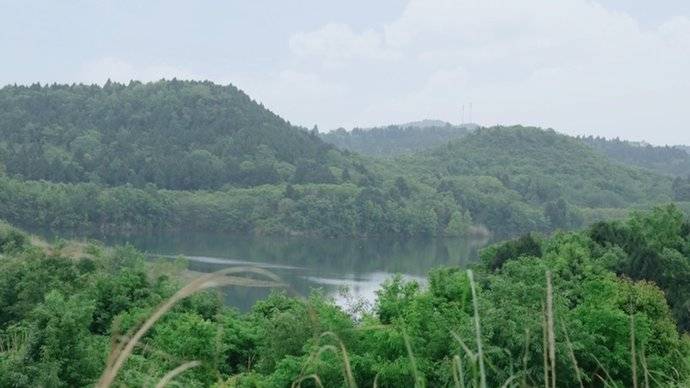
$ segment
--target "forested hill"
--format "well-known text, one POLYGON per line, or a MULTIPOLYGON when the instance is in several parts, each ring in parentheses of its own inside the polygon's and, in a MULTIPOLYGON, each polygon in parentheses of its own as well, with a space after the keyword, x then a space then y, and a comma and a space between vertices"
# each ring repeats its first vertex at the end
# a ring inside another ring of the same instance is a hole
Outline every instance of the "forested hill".
POLYGON ((24 227, 81 228, 136 231, 148 229, 207 230, 245 233, 338 236, 452 236, 489 231, 500 236, 575 227, 611 216, 621 217, 630 209, 671 201, 690 201, 690 182, 613 162, 578 139, 536 128, 504 127, 473 129, 446 127, 369 130, 370 144, 383 144, 391 133, 402 135, 386 153, 441 144, 425 151, 379 159, 342 151, 320 139, 316 132, 296 127, 267 110, 233 86, 173 80, 150 83, 87 85, 9 86, 0 89, 0 217, 24 227))
POLYGON ((435 120, 425 120, 420 122, 365 129, 355 128, 349 132, 342 128, 320 135, 323 140, 340 148, 366 155, 386 157, 415 152, 434 147, 446 143, 451 140, 460 138, 478 127, 472 124, 457 126, 435 120))
POLYGON ((338 152, 318 138, 315 133, 294 126, 269 111, 232 85, 222 86, 214 83, 171 80, 151 83, 131 82, 127 85, 109 82, 102 86, 93 85, 7 86, 0 90, 0 166, 4 165, 7 174, 34 180, 43 179, 62 182, 93 182, 111 185, 152 183, 159 187, 174 189, 208 189, 221 187, 225 184, 248 186, 289 181, 297 183, 335 181, 328 167, 335 167, 338 152))
POLYGON ((585 143, 591 146, 596 150, 606 155, 611 159, 624 164, 645 168, 660 173, 673 176, 680 176, 684 177, 690 174, 690 153, 688 153, 688 149, 681 146, 669 147, 671 146, 653 146, 648 144, 632 142, 618 139, 609 139, 589 136, 578 138, 585 143))
MULTIPOLYGON (((396 164, 401 169, 418 175, 424 174, 446 180, 446 188, 454 192, 462 204, 465 192, 477 189, 486 191, 486 198, 494 197, 497 203, 543 204, 562 199, 569 203, 580 207, 597 208, 627 207, 636 204, 667 201, 671 199, 671 179, 654 173, 613 163, 576 139, 553 131, 522 127, 495 127, 480 129, 454 142, 419 154, 401 157, 396 164), (483 178, 482 184, 466 182, 466 177, 483 178), (505 193, 503 197, 499 197, 501 191, 505 193)), ((477 207, 488 207, 488 203, 476 203, 477 207)))

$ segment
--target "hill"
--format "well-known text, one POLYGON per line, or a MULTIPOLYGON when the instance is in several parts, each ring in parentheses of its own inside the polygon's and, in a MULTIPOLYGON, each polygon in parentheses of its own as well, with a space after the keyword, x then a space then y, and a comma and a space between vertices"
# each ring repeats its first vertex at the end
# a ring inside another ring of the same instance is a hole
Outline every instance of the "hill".
POLYGON ((575 227, 587 219, 591 209, 629 208, 672 200, 671 178, 640 169, 613 163, 576 139, 548 130, 523 127, 494 127, 480 129, 458 140, 418 154, 401 156, 388 165, 391 170, 415 176, 433 186, 440 192, 450 193, 460 206, 470 212, 474 221, 486 225, 495 232, 510 234, 523 230, 532 230, 575 227))
POLYGON ((321 138, 326 142, 334 145, 339 148, 371 156, 382 156, 386 157, 415 152, 443 144, 451 140, 460 138, 475 129, 475 125, 469 125, 456 126, 437 120, 425 120, 405 124, 365 129, 356 128, 350 131, 341 128, 327 133, 320 134, 321 138))
POLYGON ((583 142, 613 160, 626 165, 641 167, 653 171, 663 174, 674 176, 687 176, 690 172, 690 155, 687 147, 677 146, 654 146, 644 143, 633 142, 617 139, 609 139, 591 136, 578 138, 583 142))
POLYGON ((59 85, 6 86, 0 90, 0 161, 8 175, 35 180, 48 180, 56 182, 95 182, 114 186, 126 184, 141 185, 150 183, 162 188, 177 189, 215 189, 227 184, 245 186, 285 182, 307 183, 335 181, 328 167, 336 167, 337 152, 312 132, 296 127, 269 111, 232 85, 224 86, 203 82, 170 80, 151 83, 131 82, 127 85, 108 82, 104 86, 75 84, 59 85))
POLYGON ((688 200, 690 182, 611 162, 577 139, 544 130, 522 127, 474 129, 463 127, 388 127, 344 134, 346 139, 357 139, 359 145, 380 146, 370 152, 389 155, 432 147, 416 154, 376 158, 341 151, 321 140, 315 132, 294 126, 269 111, 232 86, 174 80, 151 83, 87 85, 9 86, 0 90, 0 217, 25 227, 84 228, 136 232, 149 229, 206 230, 244 233, 337 236, 454 236, 490 231, 500 236, 512 236, 526 232, 573 228, 604 218, 621 217, 629 210, 675 199, 688 200))

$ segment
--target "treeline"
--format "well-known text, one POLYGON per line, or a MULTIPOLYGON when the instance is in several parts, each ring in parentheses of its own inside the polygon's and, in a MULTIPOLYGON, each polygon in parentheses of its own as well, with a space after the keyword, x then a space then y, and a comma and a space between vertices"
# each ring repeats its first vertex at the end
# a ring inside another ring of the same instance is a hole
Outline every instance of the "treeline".
POLYGON ((412 124, 404 125, 395 125, 365 129, 355 128, 349 131, 342 128, 329 132, 320 134, 321 139, 342 149, 370 156, 389 157, 408 153, 412 153, 444 144, 451 140, 459 139, 476 128, 476 125, 467 125, 457 126, 447 123, 443 125, 432 121, 429 126, 412 124))
POLYGON ((680 177, 676 177, 673 182, 672 187, 674 198, 677 201, 690 201, 690 174, 684 178, 680 177))
MULTIPOLYGON (((637 215, 624 222, 598 223, 587 230, 544 237, 533 234, 483 250, 481 263, 474 270, 474 281, 457 268, 439 268, 429 273, 427 286, 393 277, 380 288, 373 308, 339 307, 317 293, 303 299, 276 292, 243 314, 222 305, 219 295, 207 291, 182 300, 143 336, 114 380, 117 386, 154 386, 170 371, 191 360, 199 364, 174 378, 176 383, 190 387, 286 387, 298 382, 328 386, 479 386, 484 379, 487 386, 542 386, 552 378, 545 365, 553 367, 556 386, 688 386, 690 371, 689 309, 690 291, 690 225, 682 213, 672 206, 637 215), (547 290, 547 272, 551 274, 552 293, 547 290)), ((0 234, 0 386, 92 386, 103 373, 109 349, 130 337, 122 335, 136 328, 180 287, 174 279, 183 268, 176 264, 147 264, 143 256, 130 248, 105 249, 94 244, 76 249, 68 244, 40 247, 31 245, 27 236, 3 224, 0 234)), ((243 277, 249 286, 258 279, 243 277)))
POLYGON ((690 171, 690 155, 685 147, 679 146, 654 146, 649 144, 632 142, 617 138, 611 139, 590 136, 588 137, 580 137, 579 139, 613 160, 627 165, 641 167, 663 174, 674 176, 686 176, 690 171))
POLYGON ((518 126, 482 128, 455 142, 416 155, 400 157, 398 165, 401 171, 406 170, 418 175, 426 174, 441 177, 490 176, 502 186, 518 194, 523 202, 533 204, 542 204, 562 198, 571 204, 582 207, 600 208, 611 207, 625 208, 637 203, 662 202, 671 200, 671 179, 644 170, 622 166, 611 162, 574 138, 559 134, 552 130, 518 126))
POLYGON ((497 128, 479 129, 462 139, 432 150, 387 161, 358 159, 351 155, 352 167, 336 171, 334 183, 303 184, 287 183, 246 187, 226 187, 212 191, 164 190, 152 184, 111 186, 94 183, 56 183, 23 179, 0 174, 0 217, 28 227, 89 228, 138 231, 154 229, 209 230, 265 234, 318 234, 324 236, 420 236, 459 235, 487 230, 499 236, 514 236, 527 230, 544 231, 575 228, 612 215, 620 216, 626 209, 647 207, 674 199, 685 202, 685 182, 645 171, 613 164, 573 138, 534 128, 497 128))
POLYGON ((487 230, 499 236, 513 236, 528 230, 572 229, 601 217, 672 200, 687 201, 686 182, 638 168, 620 166, 576 139, 536 128, 514 127, 477 128, 451 126, 428 128, 421 124, 333 134, 376 148, 388 143, 387 154, 436 142, 442 144, 422 152, 377 159, 339 150, 321 140, 316 132, 295 127, 262 107, 236 88, 209 83, 171 80, 149 83, 91 85, 7 86, 0 90, 0 217, 31 227, 118 229, 136 231, 151 229, 191 229, 273 234, 320 234, 324 236, 423 235, 454 235, 487 230))
POLYGON ((335 179, 331 168, 341 169, 349 164, 335 148, 320 140, 315 132, 293 126, 255 102, 233 85, 221 86, 214 83, 170 80, 151 83, 131 82, 127 85, 109 82, 104 85, 57 85, 5 86, 0 91, 0 162, 7 174, 33 180, 48 180, 56 182, 91 182, 114 186, 128 184, 142 186, 148 183, 167 189, 216 189, 225 185, 248 186, 285 182, 302 183, 334 183, 335 179))
POLYGON ((424 192, 427 187, 409 187, 406 180, 401 178, 381 189, 348 184, 332 185, 321 184, 272 186, 216 191, 180 191, 158 190, 153 187, 137 188, 129 186, 105 187, 90 183, 70 184, 29 181, 25 182, 0 177, 0 217, 28 227, 40 226, 61 229, 99 229, 106 232, 113 231, 188 230, 264 234, 339 236, 461 236, 473 230, 473 222, 468 212, 459 208, 451 198, 424 192))

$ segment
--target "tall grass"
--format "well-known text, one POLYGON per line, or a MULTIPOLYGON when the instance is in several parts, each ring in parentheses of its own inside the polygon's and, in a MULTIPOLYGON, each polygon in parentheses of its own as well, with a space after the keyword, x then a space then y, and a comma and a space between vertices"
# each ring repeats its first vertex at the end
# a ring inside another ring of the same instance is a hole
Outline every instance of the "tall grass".
MULTIPOLYGON (((121 341, 114 341, 105 369, 96 387, 110 387, 121 368, 135 347, 150 328, 179 301, 201 290, 228 285, 251 287, 286 287, 280 278, 268 271, 252 267, 233 267, 204 276, 190 283, 158 306, 133 334, 121 341)), ((479 299, 473 272, 468 269, 467 274, 471 293, 473 314, 471 318, 476 344, 475 353, 453 329, 448 333, 459 344, 469 362, 463 364, 463 357, 455 354, 450 361, 452 383, 457 388, 486 388, 488 383, 486 364, 495 371, 496 370, 485 356, 482 338, 479 299)), ((312 352, 305 362, 300 373, 291 384, 293 388, 301 387, 304 381, 321 388, 325 385, 318 374, 308 372, 310 367, 327 351, 339 356, 342 367, 344 385, 349 388, 358 387, 345 343, 335 332, 327 331, 315 336, 316 342, 312 352)), ((557 384, 556 361, 557 363, 553 276, 548 270, 545 274, 545 296, 542 306, 542 343, 544 384, 545 388, 555 388, 557 384)), ((636 347, 634 315, 630 314, 630 335, 632 386, 638 388, 638 361, 643 369, 644 388, 649 388, 651 380, 657 386, 670 378, 648 370, 644 349, 638 353, 636 347)), ((504 381, 501 387, 529 387, 527 366, 531 339, 530 332, 526 329, 524 350, 521 358, 522 372, 514 373, 504 381)), ((402 324, 398 328, 402 336, 416 388, 423 388, 427 384, 424 375, 420 370, 412 348, 412 341, 402 324)), ((584 388, 585 384, 568 331, 566 322, 559 320, 562 337, 567 347, 567 355, 575 373, 575 377, 580 388, 584 388)), ((162 388, 183 372, 201 365, 197 360, 184 363, 164 375, 155 387, 162 388)), ((599 374, 593 376, 602 386, 611 387, 619 386, 597 358, 592 355, 604 377, 599 374)), ((358 330, 375 330, 389 328, 391 326, 381 325, 358 330)), ((378 387, 381 374, 375 373, 373 387, 378 387)), ((0 351, 4 346, 0 340, 0 351)), ((310 310, 309 314, 317 314, 310 310)))
POLYGON ((474 279, 472 270, 467 270, 467 273, 470 285, 473 303, 475 332, 477 345, 477 354, 479 366, 480 388, 486 388, 486 373, 484 363, 484 358, 482 346, 481 331, 480 319, 478 301, 474 279))
POLYGON ((634 315, 631 311, 630 318, 630 336, 631 358, 632 380, 633 384, 633 388, 638 388, 637 371, 636 343, 635 338, 635 322, 634 315))
POLYGON ((546 271, 546 310, 548 351, 550 368, 551 387, 556 388, 556 364, 555 341, 554 317, 553 302, 553 298, 552 275, 550 271, 546 271))
POLYGON ((347 350, 344 344, 338 335, 332 331, 328 331, 320 334, 317 340, 317 346, 310 356, 304 364, 300 376, 296 381, 306 376, 306 370, 311 364, 320 359, 321 354, 328 351, 340 356, 343 364, 343 375, 347 388, 358 388, 354 378, 347 350), (320 342, 324 339, 329 337, 334 339, 338 346, 328 345, 330 344, 320 345, 320 342))
POLYGON ((580 388, 585 388, 583 383, 581 373, 577 361, 572 344, 570 341, 569 337, 565 323, 561 320, 561 325, 563 333, 565 338, 569 353, 569 356, 573 366, 580 388))
POLYGON ((155 388, 162 388, 166 386, 177 376, 183 373, 188 370, 201 365, 200 361, 191 361, 185 363, 166 373, 156 385, 155 388))
POLYGON ((106 367, 95 387, 102 388, 110 387, 125 362, 131 354, 135 346, 154 324, 173 307, 180 301, 202 290, 230 285, 248 287, 261 287, 270 288, 287 287, 279 277, 269 271, 254 267, 231 267, 200 277, 181 289, 171 297, 161 303, 132 336, 125 342, 118 343, 113 346, 107 360, 106 367), (271 280, 261 280, 246 276, 250 274, 263 276, 271 280), (245 274, 245 276, 235 276, 237 274, 245 274))
POLYGON ((403 327, 402 332, 405 346, 408 354, 410 365, 411 366, 415 382, 414 385, 415 388, 424 388, 425 384, 424 380, 419 372, 411 345, 410 339, 403 327))

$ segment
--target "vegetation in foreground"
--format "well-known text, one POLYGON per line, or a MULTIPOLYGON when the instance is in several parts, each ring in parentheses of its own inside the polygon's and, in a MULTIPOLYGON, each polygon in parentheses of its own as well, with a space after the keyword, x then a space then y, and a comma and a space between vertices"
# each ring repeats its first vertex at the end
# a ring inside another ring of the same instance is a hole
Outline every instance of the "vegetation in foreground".
MULTIPOLYGON (((373 310, 342 309, 317 293, 305 299, 276 292, 244 314, 223 306, 215 292, 201 292, 180 300, 137 341, 121 370, 114 372, 114 386, 152 386, 164 379, 182 386, 252 387, 327 386, 397 387, 404 386, 544 386, 546 379, 553 386, 686 386, 690 372, 690 225, 682 213, 670 206, 634 216, 625 222, 599 223, 582 232, 558 233, 549 238, 531 235, 486 248, 472 278, 458 268, 440 268, 430 272, 426 286, 393 278, 381 288, 373 310)), ((118 351, 153 312, 181 287, 175 278, 176 265, 152 264, 131 248, 106 249, 96 245, 75 248, 61 243, 52 247, 35 245, 22 233, 4 224, 0 231, 0 386, 87 386, 96 384, 107 365, 112 373, 113 355, 107 360, 111 347, 118 351)), ((255 276, 233 274, 223 280, 213 277, 215 283, 254 285, 267 284, 255 276)))

